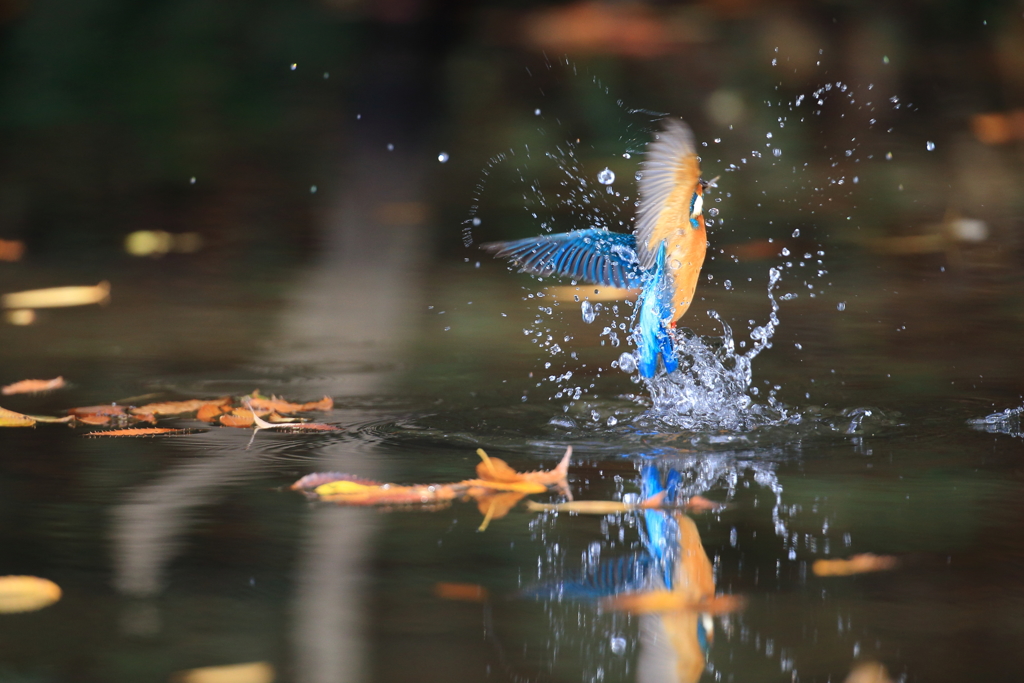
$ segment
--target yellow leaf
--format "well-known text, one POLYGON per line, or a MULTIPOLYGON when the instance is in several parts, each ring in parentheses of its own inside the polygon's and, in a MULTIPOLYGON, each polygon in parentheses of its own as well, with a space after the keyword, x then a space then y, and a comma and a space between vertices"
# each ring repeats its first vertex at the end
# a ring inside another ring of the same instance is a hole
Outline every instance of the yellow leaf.
POLYGON ((3 307, 9 309, 31 309, 74 306, 104 303, 109 300, 110 286, 109 282, 104 281, 94 286, 76 286, 39 289, 6 294, 0 298, 3 307))
POLYGON ((33 576, 1 576, 0 581, 0 613, 13 613, 35 611, 51 605, 60 599, 62 593, 60 587, 52 581, 42 578, 33 576))
POLYGON ((266 662, 254 662, 250 663, 197 668, 176 673, 170 679, 175 683, 272 683, 275 679, 276 672, 273 666, 266 662))
POLYGON ((35 425, 36 420, 28 416, 2 408, 0 408, 0 427, 30 427, 35 425))
POLYGON ((524 493, 540 493, 548 491, 547 486, 539 483, 528 481, 509 482, 507 481, 494 481, 482 479, 471 479, 458 482, 456 486, 470 488, 470 495, 473 495, 472 489, 476 488, 489 489, 499 491, 514 491, 524 493))

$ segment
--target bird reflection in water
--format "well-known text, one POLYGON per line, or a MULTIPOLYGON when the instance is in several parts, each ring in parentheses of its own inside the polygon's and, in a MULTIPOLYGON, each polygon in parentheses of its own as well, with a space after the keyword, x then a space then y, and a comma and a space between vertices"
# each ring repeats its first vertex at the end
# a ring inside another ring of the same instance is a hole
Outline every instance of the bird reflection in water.
POLYGON ((670 470, 663 481, 655 466, 645 466, 641 472, 643 500, 662 498, 664 508, 643 509, 642 552, 600 562, 590 571, 577 578, 541 586, 527 591, 528 595, 541 598, 596 601, 602 609, 620 611, 640 615, 640 640, 637 680, 641 683, 695 683, 706 667, 708 653, 714 637, 713 616, 741 609, 743 600, 737 596, 716 595, 712 566, 704 549, 695 523, 689 516, 670 510, 677 505, 681 480, 677 470, 670 470))

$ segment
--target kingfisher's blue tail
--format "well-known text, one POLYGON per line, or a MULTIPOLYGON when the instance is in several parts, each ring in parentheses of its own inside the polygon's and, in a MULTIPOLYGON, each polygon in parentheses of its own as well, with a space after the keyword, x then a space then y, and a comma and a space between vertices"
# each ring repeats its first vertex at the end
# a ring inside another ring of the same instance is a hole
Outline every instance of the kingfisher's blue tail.
POLYGON ((654 271, 647 280, 640 297, 640 306, 637 341, 638 351, 638 366, 641 376, 646 378, 653 377, 657 371, 657 361, 660 353, 667 372, 673 372, 679 367, 674 342, 667 326, 671 322, 672 296, 668 290, 665 272, 665 260, 666 248, 663 242, 657 254, 654 271))

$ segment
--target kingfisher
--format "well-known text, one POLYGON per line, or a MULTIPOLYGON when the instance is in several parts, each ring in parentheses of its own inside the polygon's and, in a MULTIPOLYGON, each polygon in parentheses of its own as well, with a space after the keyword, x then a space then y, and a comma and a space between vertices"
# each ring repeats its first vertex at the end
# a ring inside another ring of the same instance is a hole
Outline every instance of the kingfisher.
POLYGON ((639 200, 632 234, 610 232, 603 228, 592 228, 503 242, 485 243, 480 248, 514 261, 522 271, 544 276, 555 274, 569 277, 576 281, 612 287, 641 289, 633 333, 638 350, 637 366, 642 377, 649 378, 656 374, 660 356, 667 372, 674 372, 679 366, 674 337, 675 325, 691 305, 707 248, 703 203, 704 190, 714 183, 702 179, 693 133, 687 124, 678 119, 667 118, 648 146, 638 182, 639 200))

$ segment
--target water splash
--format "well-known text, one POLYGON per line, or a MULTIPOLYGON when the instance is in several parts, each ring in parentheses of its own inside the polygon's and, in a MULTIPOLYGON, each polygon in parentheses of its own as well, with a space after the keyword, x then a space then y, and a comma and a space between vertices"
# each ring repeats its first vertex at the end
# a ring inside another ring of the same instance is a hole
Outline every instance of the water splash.
POLYGON ((967 420, 968 424, 975 429, 992 433, 1000 433, 1024 438, 1024 424, 1022 424, 1022 416, 1024 416, 1024 406, 1008 409, 998 413, 994 413, 982 418, 967 420))
MULTIPOLYGON (((779 323, 778 312, 779 306, 773 293, 782 277, 781 268, 770 268, 767 290, 771 308, 768 324, 754 327, 750 332, 752 347, 745 352, 738 352, 731 327, 714 311, 708 312, 723 328, 722 338, 703 338, 687 330, 677 331, 677 345, 680 356, 680 369, 670 374, 663 374, 644 380, 651 398, 651 409, 642 417, 687 430, 723 429, 733 431, 746 431, 760 426, 780 424, 792 419, 786 407, 775 398, 775 390, 769 392, 766 403, 755 402, 756 389, 752 389, 752 360, 771 344, 771 340, 779 323)), ((620 356, 619 367, 625 370, 635 366, 635 358, 625 360, 620 356)))

